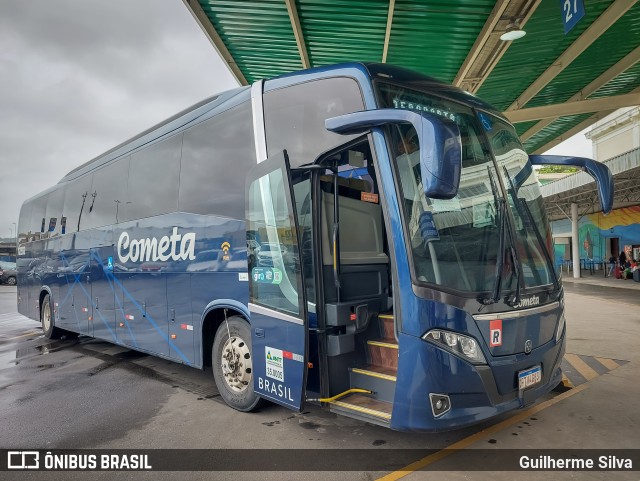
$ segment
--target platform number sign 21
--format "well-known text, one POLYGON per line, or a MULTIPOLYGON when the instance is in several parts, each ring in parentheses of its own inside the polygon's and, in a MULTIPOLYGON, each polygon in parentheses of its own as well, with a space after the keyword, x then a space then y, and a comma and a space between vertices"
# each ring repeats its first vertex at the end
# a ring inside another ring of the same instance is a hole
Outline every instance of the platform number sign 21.
POLYGON ((564 31, 565 35, 572 29, 585 14, 585 12, 583 0, 560 0, 562 11, 562 19, 564 27, 564 31))

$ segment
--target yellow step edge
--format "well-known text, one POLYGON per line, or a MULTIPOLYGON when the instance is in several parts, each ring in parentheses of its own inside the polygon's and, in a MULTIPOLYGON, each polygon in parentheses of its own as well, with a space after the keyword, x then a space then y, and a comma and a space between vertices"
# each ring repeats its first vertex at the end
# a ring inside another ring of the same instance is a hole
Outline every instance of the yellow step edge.
POLYGON ((331 404, 366 414, 383 419, 387 420, 391 420, 391 414, 386 413, 372 409, 359 406, 355 405, 342 401, 335 401, 331 403, 331 404))
POLYGON ((398 345, 381 341, 376 341, 370 340, 366 342, 368 343, 366 344, 381 347, 385 347, 389 348, 398 349, 398 345))
POLYGON ((395 382, 397 380, 396 376, 380 373, 375 372, 357 368, 352 368, 351 371, 357 373, 386 380, 393 381, 395 382))
POLYGON ((394 320, 394 315, 392 314, 379 314, 378 316, 379 318, 390 319, 394 320))

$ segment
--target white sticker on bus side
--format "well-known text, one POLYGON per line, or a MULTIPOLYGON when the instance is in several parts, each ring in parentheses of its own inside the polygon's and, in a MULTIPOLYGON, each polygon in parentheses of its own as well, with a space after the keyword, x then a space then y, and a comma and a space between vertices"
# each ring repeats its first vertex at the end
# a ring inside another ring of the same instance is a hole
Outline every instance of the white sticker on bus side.
POLYGON ((238 274, 238 280, 244 282, 248 282, 248 273, 246 272, 241 272, 239 273, 238 274))
POLYGON ((283 351, 279 349, 275 349, 265 345, 266 371, 266 376, 284 383, 284 372, 283 351))

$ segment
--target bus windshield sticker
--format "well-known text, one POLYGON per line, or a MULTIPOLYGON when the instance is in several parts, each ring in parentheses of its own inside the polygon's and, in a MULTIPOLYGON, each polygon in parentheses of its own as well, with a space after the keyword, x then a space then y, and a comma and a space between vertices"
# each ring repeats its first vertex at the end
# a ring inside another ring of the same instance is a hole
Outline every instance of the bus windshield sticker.
POLYGON ((283 351, 279 349, 275 349, 265 345, 266 367, 266 376, 284 383, 284 372, 283 351))
POLYGON ((279 268, 256 267, 252 271, 252 277, 254 282, 270 284, 274 284, 279 285, 282 281, 282 272, 279 268))
POLYGON ((489 116, 482 112, 478 112, 478 117, 483 127, 487 132, 491 132, 493 127, 492 124, 491 118, 489 116))
POLYGON ((494 204, 491 202, 484 202, 473 205, 473 228, 480 228, 484 227, 491 226, 495 227, 495 218, 496 216, 494 204))
POLYGON ((434 212, 438 213, 443 212, 458 212, 462 211, 460 201, 458 197, 455 197, 451 199, 431 199, 431 206, 434 212))
POLYGON ((420 216, 419 225, 420 223, 420 230, 423 240, 430 241, 441 240, 431 212, 423 212, 420 216))
POLYGON ((373 203, 378 203, 379 199, 378 194, 366 192, 361 192, 361 201, 373 203))

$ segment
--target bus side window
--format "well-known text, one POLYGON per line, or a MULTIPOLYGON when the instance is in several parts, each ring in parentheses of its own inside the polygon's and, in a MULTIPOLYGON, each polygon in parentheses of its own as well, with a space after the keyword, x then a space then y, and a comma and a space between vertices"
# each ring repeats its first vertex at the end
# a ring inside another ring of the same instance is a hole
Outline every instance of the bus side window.
POLYGON ((192 127, 185 132, 182 151, 182 160, 180 176, 179 211, 209 215, 214 214, 243 220, 245 216, 245 180, 247 172, 256 165, 251 108, 250 102, 246 102, 192 127))
POLYGON ((45 216, 48 222, 47 226, 48 228, 47 232, 49 237, 55 236, 60 232, 56 232, 57 225, 57 221, 60 217, 63 209, 64 193, 64 188, 59 185, 56 189, 50 192, 48 197, 45 216))
POLYGON ((356 80, 348 78, 329 78, 299 84, 265 92, 264 97, 265 119, 268 153, 271 156, 286 149, 291 161, 291 167, 295 167, 313 162, 319 155, 356 137, 340 135, 326 130, 324 123, 327 118, 362 110, 364 106, 361 92, 356 80))
POLYGON ((48 195, 44 195, 37 198, 32 201, 32 207, 30 224, 30 228, 31 232, 35 234, 35 239, 37 240, 41 238, 44 231, 44 220, 46 213, 46 206, 48 195))
POLYGON ((20 212, 18 228, 18 236, 20 244, 26 243, 29 232, 33 232, 32 231, 30 223, 31 221, 32 203, 25 203, 22 207, 20 212))
POLYGON ((87 228, 83 223, 83 217, 88 209, 86 205, 92 181, 92 174, 88 174, 80 177, 74 180, 64 187, 64 195, 63 212, 67 218, 66 233, 75 232, 87 228))
POLYGON ((118 220, 133 220, 177 211, 179 185, 176 181, 180 174, 180 164, 182 141, 182 133, 155 143, 131 155, 127 191, 127 201, 124 216, 118 220))
POLYGON ((88 204, 84 214, 86 222, 83 222, 83 228, 92 228, 115 224, 122 220, 123 210, 127 202, 127 180, 129 169, 129 155, 105 166, 94 172, 92 185, 90 190, 91 198, 87 200, 88 204))

